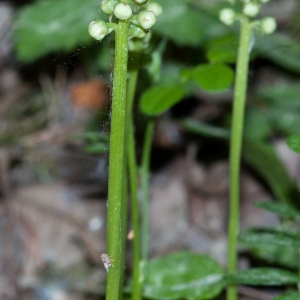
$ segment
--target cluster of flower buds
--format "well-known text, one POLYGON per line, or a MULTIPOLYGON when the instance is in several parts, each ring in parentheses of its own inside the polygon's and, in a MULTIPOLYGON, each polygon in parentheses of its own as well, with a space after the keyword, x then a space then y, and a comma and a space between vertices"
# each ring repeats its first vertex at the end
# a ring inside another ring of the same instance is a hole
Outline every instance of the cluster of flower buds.
MULTIPOLYGON (((162 7, 157 3, 151 1, 145 0, 104 0, 99 4, 102 11, 110 16, 110 20, 114 16, 118 19, 123 20, 127 20, 130 22, 129 31, 129 37, 131 38, 135 37, 139 38, 143 38, 151 27, 156 23, 158 17, 162 12, 162 7)), ((115 29, 117 25, 114 23, 107 23, 101 20, 90 22, 88 31, 91 36, 97 40, 101 41, 103 38, 115 29)))
MULTIPOLYGON (((231 25, 237 20, 241 17, 241 14, 248 17, 252 18, 256 17, 259 13, 261 9, 261 5, 265 3, 269 2, 269 0, 227 0, 230 4, 234 5, 238 1, 242 2, 242 12, 240 13, 231 8, 226 8, 220 11, 220 16, 219 14, 220 19, 223 23, 227 25, 231 25)), ((275 19, 270 17, 266 17, 258 21, 254 21, 253 24, 254 27, 260 30, 261 33, 265 34, 269 34, 273 33, 276 29, 276 23, 275 19)))

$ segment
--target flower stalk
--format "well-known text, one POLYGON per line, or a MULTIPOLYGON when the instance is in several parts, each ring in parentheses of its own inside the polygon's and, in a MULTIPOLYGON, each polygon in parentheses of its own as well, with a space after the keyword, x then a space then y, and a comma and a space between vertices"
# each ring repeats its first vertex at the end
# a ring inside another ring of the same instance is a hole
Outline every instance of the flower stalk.
POLYGON ((115 30, 115 52, 114 75, 112 102, 112 112, 111 123, 110 146, 109 169, 108 200, 107 242, 108 255, 113 259, 113 266, 109 270, 107 279, 106 300, 114 300, 119 299, 120 281, 123 267, 122 238, 123 231, 127 229, 122 227, 122 212, 122 208, 124 164, 124 155, 125 151, 124 146, 126 110, 126 82, 128 54, 128 21, 119 20, 118 26, 115 30))
MULTIPOLYGON (((248 68, 250 53, 250 47, 252 27, 248 17, 242 15, 241 20, 241 27, 237 62, 235 80, 235 85, 233 105, 233 112, 231 128, 230 151, 230 177, 230 189, 229 193, 230 207, 229 211, 228 248, 228 272, 230 273, 237 270, 237 242, 239 231, 239 219, 240 197, 240 169, 243 131, 244 123, 245 105, 247 86, 248 68)), ((237 300, 237 289, 235 285, 229 285, 227 289, 227 300, 237 300)))

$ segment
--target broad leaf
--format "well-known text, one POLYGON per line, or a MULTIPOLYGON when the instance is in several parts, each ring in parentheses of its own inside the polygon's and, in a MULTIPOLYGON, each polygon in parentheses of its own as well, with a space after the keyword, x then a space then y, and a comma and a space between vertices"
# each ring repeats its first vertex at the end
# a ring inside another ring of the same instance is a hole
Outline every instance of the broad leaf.
POLYGON ((223 271, 221 266, 213 259, 206 255, 202 255, 185 251, 157 258, 157 259, 150 261, 146 267, 146 274, 144 286, 144 296, 154 299, 210 299, 216 297, 221 291, 223 287, 223 271))
POLYGON ((290 149, 300 154, 300 135, 291 135, 293 136, 289 136, 287 140, 287 144, 290 149))
POLYGON ((300 213, 295 209, 291 206, 285 203, 276 202, 264 201, 259 201, 261 202, 256 202, 255 205, 256 206, 260 208, 264 209, 277 214, 282 217, 289 218, 295 218, 300 216, 300 213))
POLYGON ((234 273, 229 274, 225 276, 225 279, 228 283, 233 284, 256 285, 263 285, 261 286, 270 285, 277 285, 294 284, 298 284, 298 276, 291 272, 279 269, 271 268, 257 268, 255 269, 249 269, 242 271, 238 271, 234 273))
POLYGON ((90 43, 94 40, 88 34, 88 26, 91 21, 101 18, 105 18, 104 14, 99 12, 99 0, 84 1, 80 0, 69 0, 65 1, 57 0, 44 0, 25 6, 20 11, 17 17, 14 32, 16 42, 15 47, 19 58, 25 61, 31 61, 53 51, 60 50, 71 51, 81 43, 90 43))
POLYGON ((143 113, 150 116, 156 116, 166 111, 182 99, 184 95, 184 91, 181 85, 170 84, 168 85, 162 85, 151 88, 146 91, 142 96, 140 102, 140 108, 143 113))
POLYGON ((207 49, 207 56, 208 60, 212 63, 235 63, 237 58, 238 36, 234 34, 230 34, 212 39, 208 42, 207 49))
POLYGON ((224 91, 230 87, 233 82, 234 74, 231 68, 225 65, 221 64, 202 64, 192 69, 190 75, 201 88, 208 92, 220 92, 224 91))
POLYGON ((287 293, 276 297, 271 300, 299 300, 300 298, 300 294, 299 292, 295 292, 293 293, 287 293))

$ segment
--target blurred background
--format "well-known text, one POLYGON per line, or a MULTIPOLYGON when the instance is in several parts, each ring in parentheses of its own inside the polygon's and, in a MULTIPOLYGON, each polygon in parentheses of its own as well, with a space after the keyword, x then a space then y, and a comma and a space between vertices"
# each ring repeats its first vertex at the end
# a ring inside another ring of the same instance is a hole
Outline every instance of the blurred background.
MULTIPOLYGON (((0 1, 0 257, 0 298, 12 300, 86 300, 103 298, 106 276, 100 255, 106 252, 106 212, 108 149, 114 37, 110 35, 100 43, 89 37, 87 30, 90 21, 105 17, 99 10, 99 0, 32 0, 0 1)), ((150 256, 154 257, 182 249, 209 254, 226 266, 228 187, 228 141, 222 133, 229 131, 232 100, 232 88, 219 92, 206 90, 193 82, 184 99, 167 112, 156 118, 155 133, 152 152, 150 194, 150 256)), ((275 215, 252 206, 257 200, 294 202, 299 199, 300 157, 287 148, 285 141, 288 135, 300 133, 300 5, 298 0, 273 0, 264 6, 260 17, 271 16, 277 20, 278 31, 270 36, 254 35, 250 68, 245 133, 248 139, 243 159, 242 180, 241 229, 277 226, 280 221, 275 215)), ((218 20, 219 10, 228 5, 226 1, 208 0, 181 1, 159 0, 165 11, 154 27, 148 49, 145 53, 139 77, 135 113, 138 162, 140 162, 141 149, 147 117, 140 112, 138 102, 143 91, 155 84, 177 80, 182 70, 202 63, 223 61, 234 70, 238 40, 238 26, 227 27, 218 20)), ((240 260, 240 268, 246 268, 258 262, 251 251, 244 251, 240 260)), ((129 278, 131 267, 130 236, 125 268, 129 278)), ((293 257, 285 257, 282 261, 274 254, 271 260, 291 266, 293 257)), ((253 299, 253 291, 244 289, 245 299, 253 299)), ((262 292, 254 299, 266 299, 270 294, 262 292)))

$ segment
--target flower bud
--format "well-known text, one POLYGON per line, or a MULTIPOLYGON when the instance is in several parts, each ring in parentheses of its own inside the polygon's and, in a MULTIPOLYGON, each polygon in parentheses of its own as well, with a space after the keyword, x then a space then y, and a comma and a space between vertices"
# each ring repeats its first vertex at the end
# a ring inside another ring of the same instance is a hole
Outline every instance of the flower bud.
POLYGON ((145 29, 139 26, 132 24, 129 27, 129 37, 132 38, 141 38, 145 37, 146 33, 147 33, 145 29))
POLYGON ((91 36, 97 40, 101 41, 104 37, 112 31, 112 29, 110 30, 105 22, 101 20, 97 20, 99 21, 94 21, 90 23, 88 30, 88 31, 91 36))
POLYGON ((138 22, 140 25, 142 27, 147 30, 148 29, 149 29, 156 23, 157 19, 155 13, 151 11, 141 11, 138 16, 138 22))
POLYGON ((113 14, 115 7, 118 3, 118 1, 116 0, 103 0, 100 4, 100 6, 103 12, 105 12, 105 13, 110 15, 113 14))
POLYGON ((132 10, 130 6, 130 5, 124 3, 120 3, 115 6, 115 8, 114 13, 116 17, 122 20, 126 20, 130 18, 132 15, 132 10))
POLYGON ((265 34, 269 34, 273 33, 276 29, 276 22, 274 18, 270 17, 265 17, 267 18, 263 18, 260 22, 260 26, 261 32, 265 34))
POLYGON ((163 9, 162 9, 161 5, 157 4, 159 3, 153 2, 151 2, 147 4, 146 9, 147 11, 151 11, 154 12, 154 13, 156 16, 157 17, 162 14, 163 9))
POLYGON ((222 9, 220 12, 219 17, 222 22, 227 25, 231 25, 235 22, 236 18, 236 14, 234 10, 233 9, 225 8, 227 9, 222 9))
POLYGON ((260 5, 256 3, 250 3, 252 2, 245 4, 244 9, 243 7, 243 12, 246 16, 250 17, 254 17, 259 13, 260 9, 260 5))
POLYGON ((138 4, 142 4, 148 1, 149 0, 136 0, 134 1, 138 4))

